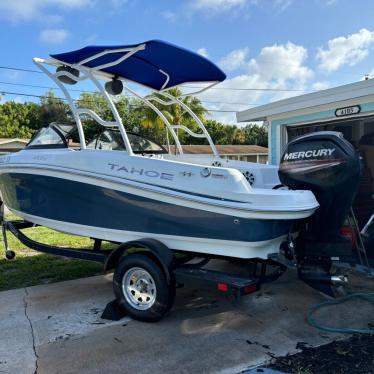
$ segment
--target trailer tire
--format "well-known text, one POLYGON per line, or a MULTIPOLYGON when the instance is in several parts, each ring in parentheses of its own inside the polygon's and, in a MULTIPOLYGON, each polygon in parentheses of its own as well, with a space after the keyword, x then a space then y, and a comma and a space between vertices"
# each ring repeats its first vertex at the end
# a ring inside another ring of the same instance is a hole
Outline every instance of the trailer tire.
POLYGON ((135 253, 123 257, 116 268, 113 277, 113 286, 115 295, 120 306, 126 313, 135 319, 148 322, 155 322, 161 319, 170 309, 174 301, 175 295, 175 286, 174 277, 172 277, 172 282, 168 283, 167 278, 161 266, 146 255, 135 253))

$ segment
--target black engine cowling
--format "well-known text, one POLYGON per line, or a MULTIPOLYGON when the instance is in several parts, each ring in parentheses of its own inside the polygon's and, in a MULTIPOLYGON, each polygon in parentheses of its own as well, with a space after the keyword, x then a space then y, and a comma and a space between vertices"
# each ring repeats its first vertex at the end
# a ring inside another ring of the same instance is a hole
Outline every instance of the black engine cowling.
POLYGON ((299 232, 295 245, 299 277, 312 287, 333 296, 333 285, 341 284, 344 277, 332 276, 331 272, 332 258, 338 258, 352 255, 352 241, 340 234, 341 228, 349 213, 358 187, 360 176, 360 159, 358 154, 350 143, 339 132, 321 131, 299 137, 288 144, 279 168, 279 177, 282 183, 292 189, 309 190, 313 192, 320 205, 319 209, 309 218, 304 226, 299 232))
POLYGON ((336 278, 341 284, 343 277, 334 277, 331 273, 332 258, 338 258, 352 255, 352 242, 340 234, 341 228, 349 213, 358 186, 360 174, 360 159, 358 154, 350 143, 345 139, 341 133, 325 131, 308 134, 292 140, 287 146, 280 163, 279 176, 282 183, 292 189, 312 190, 321 207, 308 220, 305 225, 300 231, 295 244, 299 277, 312 287, 333 296, 333 285, 336 285, 336 278))
POLYGON ((296 138, 289 143, 281 160, 279 171, 279 176, 282 183, 292 189, 311 190, 320 204, 319 208, 310 221, 308 231, 315 239, 332 241, 340 235, 340 230, 349 212, 358 186, 360 171, 360 162, 358 153, 350 143, 338 132, 324 131, 310 134, 296 138))

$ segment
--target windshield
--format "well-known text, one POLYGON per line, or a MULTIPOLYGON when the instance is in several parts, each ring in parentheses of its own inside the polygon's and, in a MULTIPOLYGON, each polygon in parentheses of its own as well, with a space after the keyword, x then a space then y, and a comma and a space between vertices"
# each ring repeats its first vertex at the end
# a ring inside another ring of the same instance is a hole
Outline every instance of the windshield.
MULTIPOLYGON (((50 126, 44 127, 37 132, 28 144, 26 149, 39 148, 67 148, 70 136, 76 129, 76 127, 71 125, 51 124, 50 126)), ((119 130, 107 129, 95 137, 92 141, 87 144, 87 148, 105 150, 126 151, 126 148, 119 130)), ((127 133, 132 149, 135 154, 164 154, 168 153, 164 147, 152 141, 137 134, 131 133, 127 133)))
POLYGON ((76 129, 76 125, 71 125, 52 123, 47 127, 43 127, 36 133, 28 144, 26 148, 61 148, 67 148, 69 140, 76 129))
POLYGON ((67 146, 65 138, 53 127, 47 127, 40 129, 37 133, 32 139, 27 146, 27 148, 56 147, 65 147, 67 146))
MULTIPOLYGON (((88 144, 87 147, 88 148, 107 150, 113 150, 126 151, 121 134, 115 130, 105 130, 88 144)), ((141 154, 145 153, 159 154, 163 153, 168 153, 165 148, 158 144, 148 139, 132 133, 127 133, 133 152, 141 154)))

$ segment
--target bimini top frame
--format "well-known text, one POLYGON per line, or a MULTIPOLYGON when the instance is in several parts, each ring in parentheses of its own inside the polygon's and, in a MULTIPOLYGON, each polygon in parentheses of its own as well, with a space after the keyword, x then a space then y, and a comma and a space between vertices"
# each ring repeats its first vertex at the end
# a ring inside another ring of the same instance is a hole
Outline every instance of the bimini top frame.
POLYGON ((207 139, 214 154, 218 155, 216 148, 203 123, 193 111, 180 99, 169 94, 166 90, 184 83, 206 83, 206 87, 188 94, 195 94, 203 91, 224 80, 226 76, 218 67, 205 58, 195 53, 162 41, 153 40, 136 45, 114 47, 110 46, 93 46, 70 52, 52 55, 49 59, 33 58, 34 63, 57 84, 64 94, 72 111, 77 126, 82 148, 86 148, 85 138, 80 115, 87 115, 103 126, 118 127, 122 136, 124 143, 129 154, 133 155, 132 149, 120 116, 110 95, 100 82, 100 80, 112 81, 112 83, 126 83, 120 84, 121 92, 123 88, 141 100, 158 114, 174 138, 179 153, 183 153, 176 130, 182 129, 192 136, 207 139), (107 101, 114 117, 114 121, 105 121, 89 108, 77 108, 72 97, 66 88, 65 84, 73 84, 87 79, 91 80, 107 101), (152 102, 152 100, 164 105, 176 104, 180 106, 191 115, 203 132, 198 134, 181 124, 171 124, 159 109, 152 102), (166 100, 152 94, 144 97, 131 89, 126 85, 127 81, 134 82, 151 89, 153 93, 157 93, 166 100), (57 70, 53 74, 44 64, 56 66, 57 70))

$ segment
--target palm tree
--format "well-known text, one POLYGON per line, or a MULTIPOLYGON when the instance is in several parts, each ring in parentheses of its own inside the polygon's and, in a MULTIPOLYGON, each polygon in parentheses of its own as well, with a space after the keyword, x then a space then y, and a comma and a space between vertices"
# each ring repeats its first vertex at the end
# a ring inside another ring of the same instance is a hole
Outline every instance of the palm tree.
POLYGON ((231 125, 227 125, 226 127, 225 125, 225 136, 227 144, 233 144, 237 130, 236 126, 231 125))
MULTIPOLYGON (((152 134, 154 139, 164 143, 165 139, 164 123, 158 114, 151 108, 142 102, 139 102, 138 108, 136 110, 141 112, 141 125, 143 129, 148 135, 152 134)), ((156 101, 151 101, 161 112, 172 125, 184 125, 189 127, 193 131, 198 131, 198 126, 189 113, 184 110, 180 105, 174 104, 165 105, 161 104, 156 101)), ((207 112, 198 98, 191 96, 187 96, 180 99, 183 103, 190 107, 193 112, 203 121, 207 112)), ((169 94, 175 97, 180 97, 182 94, 181 90, 177 88, 173 88, 167 91, 169 94)), ((181 142, 182 144, 187 136, 183 130, 178 133, 181 142)), ((170 101, 160 94, 155 93, 155 96, 164 101, 170 101)))

